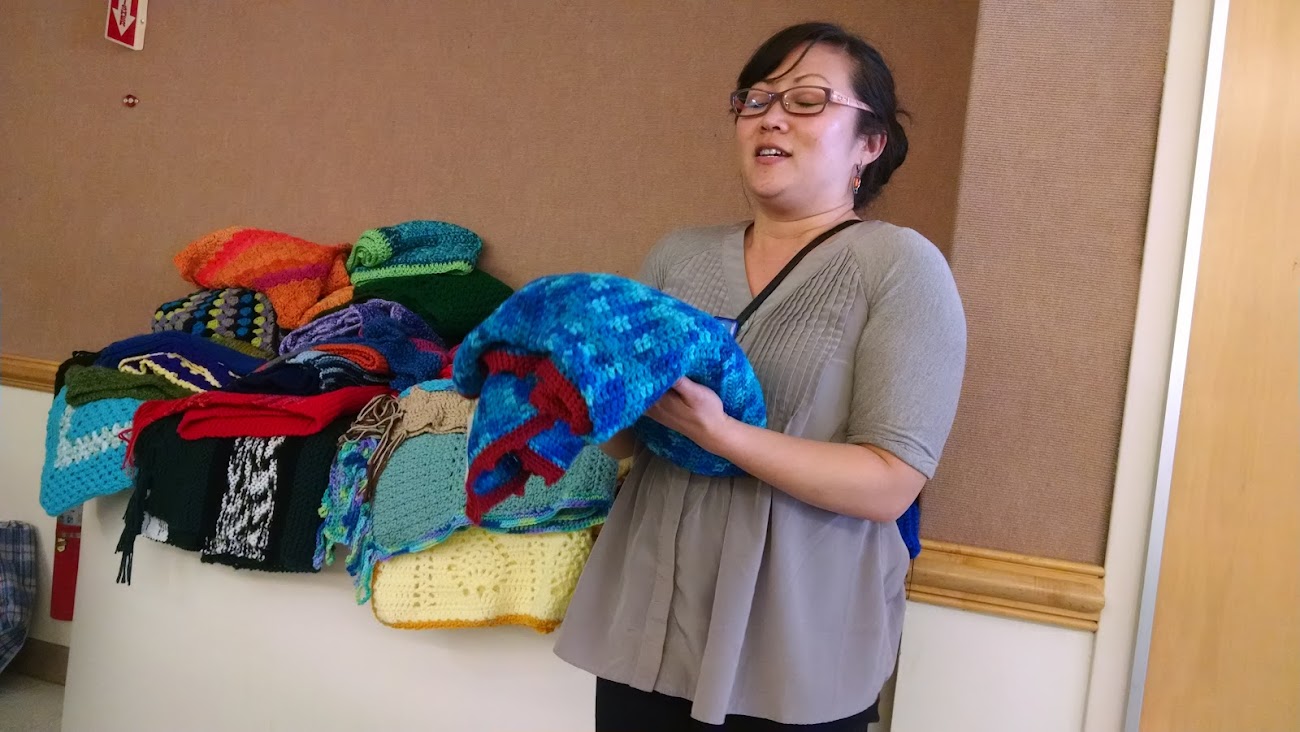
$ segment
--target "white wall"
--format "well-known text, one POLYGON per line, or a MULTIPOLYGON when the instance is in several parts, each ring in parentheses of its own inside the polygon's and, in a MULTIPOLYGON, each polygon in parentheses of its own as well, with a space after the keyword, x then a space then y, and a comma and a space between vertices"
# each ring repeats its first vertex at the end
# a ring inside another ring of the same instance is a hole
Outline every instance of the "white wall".
POLYGON ((49 616, 49 598, 54 539, 55 519, 46 515, 39 504, 39 480, 44 451, 45 420, 53 398, 49 394, 0 386, 0 520, 19 520, 33 524, 39 530, 39 606, 29 637, 62 645, 68 645, 71 632, 71 622, 51 620, 49 616))
POLYGON ((1093 633, 918 603, 908 603, 893 709, 892 731, 901 732, 1078 732, 1082 725, 1093 642, 1093 633))

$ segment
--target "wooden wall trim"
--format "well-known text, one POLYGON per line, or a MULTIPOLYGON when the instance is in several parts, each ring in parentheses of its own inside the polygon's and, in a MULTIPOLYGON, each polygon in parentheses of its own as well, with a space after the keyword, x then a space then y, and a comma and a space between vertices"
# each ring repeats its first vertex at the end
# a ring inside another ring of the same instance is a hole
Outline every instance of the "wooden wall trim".
POLYGON ((0 385, 48 392, 52 393, 58 363, 16 355, 0 354, 0 385))
POLYGON ((1030 556, 934 541, 923 541, 924 550, 914 563, 907 579, 908 599, 947 607, 1051 624, 1063 627, 1095 632, 1103 605, 1104 569, 1099 566, 1030 556))
MULTIPOLYGON (((924 550, 913 565, 907 579, 908 600, 1091 631, 1095 631, 1103 604, 1103 567, 935 541, 923 541, 924 550)), ((0 385, 52 392, 57 363, 20 356, 0 354, 0 385)))

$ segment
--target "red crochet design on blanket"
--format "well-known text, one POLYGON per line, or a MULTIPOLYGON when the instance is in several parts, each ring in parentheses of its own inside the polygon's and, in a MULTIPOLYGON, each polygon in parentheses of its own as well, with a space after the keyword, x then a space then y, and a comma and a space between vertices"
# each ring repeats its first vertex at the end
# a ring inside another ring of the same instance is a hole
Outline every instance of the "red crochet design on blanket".
POLYGON ((510 495, 522 495, 529 473, 540 475, 547 485, 552 485, 564 475, 564 470, 531 449, 528 444, 531 439, 562 421, 568 424, 571 432, 576 435, 589 434, 593 428, 586 403, 578 389, 561 374, 550 360, 542 356, 514 354, 499 350, 485 354, 481 359, 490 374, 506 373, 521 377, 533 376, 537 383, 529 396, 529 401, 539 413, 517 428, 489 444, 469 465, 467 480, 467 518, 477 526, 485 513, 510 495), (513 476, 489 495, 481 496, 468 489, 483 472, 491 470, 507 454, 514 454, 526 470, 513 476))

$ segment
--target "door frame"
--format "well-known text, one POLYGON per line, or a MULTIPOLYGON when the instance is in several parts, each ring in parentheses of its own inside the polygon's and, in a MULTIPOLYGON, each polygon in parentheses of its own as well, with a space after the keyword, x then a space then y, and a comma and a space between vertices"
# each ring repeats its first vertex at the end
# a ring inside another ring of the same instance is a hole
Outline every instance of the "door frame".
POLYGON ((1208 45, 1185 244, 1176 309, 1172 349, 1148 535, 1124 722, 1124 732, 1139 732, 1145 685, 1147 676, 1175 454, 1178 434, 1207 204, 1211 162, 1220 90, 1230 0, 1213 0, 1208 45))

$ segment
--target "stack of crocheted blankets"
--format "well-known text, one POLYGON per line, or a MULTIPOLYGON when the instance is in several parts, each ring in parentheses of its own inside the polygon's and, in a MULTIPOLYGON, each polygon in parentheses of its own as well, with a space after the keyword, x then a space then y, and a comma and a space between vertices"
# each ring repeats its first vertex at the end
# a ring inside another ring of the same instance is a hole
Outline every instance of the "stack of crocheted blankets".
POLYGON ((202 289, 158 307, 149 333, 123 339, 94 352, 78 351, 60 367, 49 419, 40 500, 53 516, 93 498, 130 489, 119 544, 119 582, 143 581, 148 561, 138 537, 197 553, 203 562, 271 572, 317 572, 343 547, 357 602, 370 602, 379 622, 404 629, 516 624, 547 633, 559 624, 589 551, 614 498, 621 467, 597 445, 630 426, 653 452, 697 473, 735 475, 737 468, 641 415, 681 377, 689 377, 718 391, 729 414, 752 424, 765 424, 765 406, 754 373, 730 335, 714 318, 655 290, 613 275, 574 274, 542 278, 516 292, 477 268, 482 242, 472 231, 444 222, 414 221, 366 231, 354 245, 324 245, 262 229, 226 228, 189 244, 174 260, 184 278, 202 289))
POLYGON ((243 341, 266 353, 284 352, 279 340, 286 333, 350 303, 378 299, 396 303, 420 317, 448 346, 457 343, 511 293, 510 288, 477 267, 483 241, 472 231, 446 222, 419 220, 366 230, 354 244, 319 244, 284 233, 248 227, 228 227, 198 238, 176 255, 175 264, 183 279, 203 289, 161 305, 153 316, 153 331, 179 331, 207 337, 218 336, 243 341))
POLYGON ((604 521, 614 495, 617 463, 594 447, 585 451, 554 487, 548 489, 539 482, 514 499, 501 504, 474 526, 467 515, 464 479, 467 465, 466 438, 474 403, 452 390, 448 380, 424 383, 396 397, 380 397, 371 402, 343 437, 320 513, 325 517, 317 548, 317 567, 332 560, 334 543, 348 545, 347 567, 356 584, 358 602, 371 601, 376 618, 388 625, 406 628, 452 627, 514 623, 547 632, 557 627, 592 543, 591 528, 604 521))
POLYGON ((414 221, 365 231, 355 244, 322 244, 268 229, 230 227, 207 234, 184 246, 173 261, 182 278, 200 289, 158 306, 147 334, 124 339, 95 352, 78 352, 60 368, 55 400, 47 424, 47 454, 42 477, 41 503, 54 516, 97 496, 135 488, 120 546, 123 553, 121 580, 130 580, 135 536, 141 534, 203 552, 204 559, 257 569, 312 571, 321 518, 318 511, 340 436, 373 396, 386 395, 436 377, 450 367, 451 348, 512 290, 476 268, 483 243, 475 233, 456 225, 434 221, 414 221), (357 287, 392 290, 409 301, 378 298, 357 287), (445 334, 416 310, 431 313, 455 326, 445 334))

